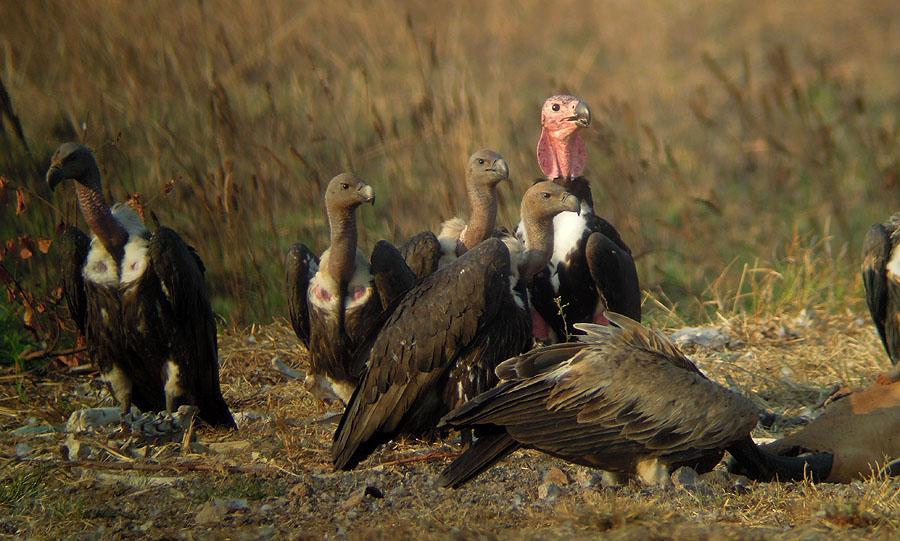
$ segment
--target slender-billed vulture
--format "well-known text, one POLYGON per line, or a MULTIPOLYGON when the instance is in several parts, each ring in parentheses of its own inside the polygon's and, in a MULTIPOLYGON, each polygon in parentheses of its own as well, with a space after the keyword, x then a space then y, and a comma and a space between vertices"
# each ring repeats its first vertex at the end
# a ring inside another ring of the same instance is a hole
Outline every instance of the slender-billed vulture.
POLYGON ((353 173, 343 173, 333 178, 327 186, 324 199, 330 230, 330 245, 319 260, 305 244, 297 243, 291 246, 286 259, 288 298, 290 318, 296 335, 307 348, 310 356, 310 369, 304 385, 320 400, 342 400, 346 405, 365 367, 356 351, 379 327, 394 300, 415 283, 415 278, 396 249, 385 241, 379 241, 373 250, 370 264, 357 246, 358 229, 356 211, 364 203, 374 203, 375 196, 373 188, 353 173))
POLYGON ((74 226, 66 229, 59 243, 65 296, 72 318, 86 340, 90 357, 98 364, 124 414, 129 413, 132 404, 144 411, 176 411, 181 404, 197 406, 202 421, 214 426, 237 428, 220 389, 216 329, 204 276, 204 266, 198 254, 171 229, 159 226, 151 234, 134 210, 126 205, 108 206, 102 193, 100 172, 91 149, 76 143, 64 143, 53 155, 46 179, 52 190, 63 180, 73 180, 81 212, 92 234, 90 238, 74 226))
POLYGON ((702 472, 710 470, 720 461, 726 448, 743 462, 756 478, 803 478, 804 460, 773 457, 759 450, 748 434, 757 424, 758 410, 752 402, 706 378, 667 338, 624 316, 609 312, 605 313, 612 325, 577 324, 585 334, 577 337, 579 341, 542 347, 503 362, 496 369, 502 383, 446 415, 440 426, 481 429, 481 437, 442 472, 441 483, 446 486, 458 487, 517 449, 532 448, 574 463, 636 477, 648 484, 664 483, 671 470, 687 465, 702 472))
POLYGON ((864 243, 862 273, 868 307, 881 339, 890 359, 893 364, 900 362, 900 213, 895 213, 887 223, 873 225, 868 234, 864 243))
MULTIPOLYGON (((579 131, 591 124, 591 111, 584 101, 567 94, 549 97, 543 104, 541 116, 541 133, 537 148, 538 163, 544 176, 562 186, 582 201, 581 213, 562 212, 554 221, 555 235, 553 254, 547 270, 536 278, 530 289, 532 302, 539 317, 535 319, 534 331, 536 339, 552 342, 561 341, 576 332, 573 325, 579 322, 605 323, 602 313, 608 309, 640 322, 641 314, 641 294, 635 265, 629 248, 612 225, 595 213, 589 181, 582 176, 586 164, 587 150, 579 131)), ((523 239, 527 234, 520 226, 516 234, 523 239)))
POLYGON ((496 230, 498 205, 497 194, 497 185, 508 178, 509 172, 508 164, 500 154, 489 149, 482 149, 472 154, 468 159, 465 177, 465 183, 470 211, 469 222, 457 217, 442 222, 438 236, 429 231, 417 234, 398 248, 419 280, 431 274, 440 267, 445 265, 490 236, 503 236, 504 232, 496 230))
MULTIPOLYGON (((531 320, 523 285, 530 277, 531 269, 545 266, 550 253, 542 252, 542 246, 526 244, 522 254, 515 238, 507 237, 508 245, 499 239, 489 238, 424 279, 402 297, 372 344, 366 362, 368 367, 341 420, 333 440, 332 457, 336 468, 351 469, 381 444, 400 434, 433 437, 440 417, 496 384, 495 367, 508 357, 519 354, 531 347, 531 320), (517 279, 520 263, 522 280, 517 279)), ((577 199, 552 182, 533 185, 525 194, 522 205, 523 221, 535 240, 552 238, 552 219, 559 211, 579 209, 577 199)))

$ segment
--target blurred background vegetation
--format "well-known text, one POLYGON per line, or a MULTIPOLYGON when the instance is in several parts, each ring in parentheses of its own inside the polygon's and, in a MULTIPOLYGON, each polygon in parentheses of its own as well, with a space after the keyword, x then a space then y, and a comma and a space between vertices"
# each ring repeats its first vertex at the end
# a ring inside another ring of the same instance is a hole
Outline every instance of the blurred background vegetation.
MULTIPOLYGON (((55 252, 33 248, 42 239, 54 239, 57 223, 80 221, 70 185, 51 195, 41 181, 51 152, 63 140, 81 140, 96 149, 110 197, 118 202, 134 196, 197 247, 205 261, 217 311, 230 324, 261 322, 285 314, 282 260, 289 243, 300 240, 321 251, 329 238, 320 197, 330 177, 350 168, 375 185, 378 205, 360 210, 364 250, 382 238, 398 242, 466 209, 462 170, 467 156, 480 147, 496 148, 511 164, 512 186, 503 188, 502 223, 517 222, 518 197, 539 173, 534 155, 542 99, 559 91, 575 94, 591 104, 596 122, 586 134, 596 210, 615 224, 633 249, 646 295, 645 310, 653 322, 696 321, 739 313, 757 316, 809 307, 831 311, 864 310, 858 270, 860 244, 869 225, 900 209, 900 4, 894 0, 784 2, 780 1, 442 2, 355 1, 305 2, 256 1, 48 2, 0 1, 0 78, 6 90, 0 128, 0 232, 3 268, 32 298, 32 328, 58 297, 55 252), (16 134, 14 115, 19 118, 27 147, 16 134)), ((12 293, 0 316, 19 321, 30 306, 12 293)))

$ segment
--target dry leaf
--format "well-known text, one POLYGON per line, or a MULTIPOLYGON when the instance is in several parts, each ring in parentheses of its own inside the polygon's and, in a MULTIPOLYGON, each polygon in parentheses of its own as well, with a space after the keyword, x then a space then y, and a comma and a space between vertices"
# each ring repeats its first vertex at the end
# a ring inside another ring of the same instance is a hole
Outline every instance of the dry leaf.
POLYGON ((26 326, 31 327, 34 320, 34 311, 31 307, 29 303, 24 303, 24 311, 23 320, 26 326))
POLYGON ((20 187, 16 191, 17 197, 16 216, 20 215, 25 212, 27 208, 25 194, 20 187))
POLYGON ((23 246, 20 250, 19 253, 20 259, 25 260, 26 260, 32 257, 33 253, 28 247, 23 246))
POLYGON ((37 239, 37 246, 39 251, 44 254, 47 254, 52 244, 52 239, 37 239))
POLYGON ((163 190, 164 194, 169 194, 174 188, 176 183, 176 179, 172 179, 168 181, 164 184, 163 190))

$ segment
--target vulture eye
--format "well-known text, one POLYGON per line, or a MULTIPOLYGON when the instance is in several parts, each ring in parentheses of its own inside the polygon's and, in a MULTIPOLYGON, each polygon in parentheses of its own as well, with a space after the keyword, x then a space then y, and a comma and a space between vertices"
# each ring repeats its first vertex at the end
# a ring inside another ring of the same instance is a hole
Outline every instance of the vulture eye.
POLYGON ((478 159, 478 164, 480 165, 484 165, 485 161, 484 159, 478 159))
POLYGON ((341 186, 341 188, 345 190, 349 188, 349 184, 347 183, 342 183, 341 186))
POLYGON ((551 195, 549 192, 542 192, 541 195, 541 197, 545 199, 549 199, 551 195))
POLYGON ((560 106, 558 103, 554 103, 552 106, 552 110, 554 111, 558 111, 560 110, 560 106))

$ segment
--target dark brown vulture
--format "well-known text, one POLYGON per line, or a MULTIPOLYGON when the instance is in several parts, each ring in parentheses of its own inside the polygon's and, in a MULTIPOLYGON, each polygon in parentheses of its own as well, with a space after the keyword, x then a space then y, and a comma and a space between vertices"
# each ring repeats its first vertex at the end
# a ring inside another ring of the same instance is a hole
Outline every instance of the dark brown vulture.
MULTIPOLYGON (((885 468, 889 475, 900 475, 900 380, 900 370, 891 378, 887 378, 868 388, 845 395, 829 404, 821 415, 799 431, 762 447, 766 451, 785 456, 795 456, 808 453, 828 456, 832 462, 830 469, 821 477, 823 481, 845 483, 866 477, 885 468)), ((741 473, 741 468, 732 466, 736 472, 741 473)))
POLYGON ((159 226, 152 234, 128 205, 107 206, 102 192, 100 172, 93 154, 87 147, 74 143, 64 143, 53 155, 46 179, 52 190, 63 180, 73 180, 80 208, 92 234, 90 239, 76 227, 68 227, 59 244, 66 301, 75 324, 86 339, 89 355, 99 366, 124 414, 129 412, 132 404, 144 411, 176 411, 180 405, 197 405, 202 420, 213 426, 237 428, 220 389, 216 329, 204 277, 205 268, 198 254, 171 229, 159 226))
POLYGON ((364 203, 374 203, 375 196, 372 188, 356 175, 344 173, 330 180, 325 195, 325 206, 330 228, 330 247, 322 254, 321 261, 303 244, 297 243, 290 248, 286 261, 289 310, 293 329, 310 354, 310 369, 304 385, 321 401, 340 400, 347 404, 364 369, 363 360, 357 356, 357 350, 380 326, 394 299, 414 284, 415 277, 405 264, 399 252, 387 242, 381 241, 374 248, 370 264, 357 246, 357 208, 364 203))
POLYGON ((900 213, 895 213, 887 223, 873 225, 866 238, 863 251, 862 277, 865 286, 867 303, 880 337, 890 359, 893 364, 900 362, 900 213))
MULTIPOLYGON (((572 325, 579 322, 605 323, 602 313, 607 309, 627 316, 637 321, 641 320, 641 295, 636 268, 629 248, 612 225, 595 213, 589 181, 582 176, 586 163, 586 146, 579 132, 591 123, 591 113, 586 103, 572 96, 560 95, 548 98, 543 104, 541 118, 542 129, 537 148, 538 163, 545 177, 561 185, 581 201, 581 213, 562 213, 554 219, 555 237, 552 258, 546 271, 537 276, 530 288, 531 300, 537 315, 534 324, 535 337, 542 341, 557 342, 576 332, 572 325), (561 298, 562 315, 556 298, 561 298)), ((524 240, 525 234, 520 226, 516 234, 524 240)))
POLYGON ((471 155, 467 163, 465 182, 470 212, 468 225, 463 219, 453 218, 441 224, 440 233, 436 236, 429 231, 417 234, 399 248, 409 266, 420 280, 442 267, 490 236, 500 237, 508 233, 496 231, 498 206, 497 187, 500 182, 508 179, 509 171, 508 165, 501 155, 489 149, 482 149, 471 155))
MULTIPOLYGON (((332 456, 336 468, 351 469, 378 446, 400 434, 433 437, 442 415, 496 384, 495 367, 506 358, 526 351, 531 345, 531 320, 523 288, 516 286, 519 267, 524 281, 528 280, 531 269, 545 266, 550 253, 541 253, 541 246, 525 245, 525 254, 519 254, 518 241, 508 238, 510 248, 499 239, 489 238, 424 279, 404 295, 374 341, 367 358, 367 371, 343 416, 334 437, 332 456)), ((578 209, 578 201, 556 184, 545 182, 532 186, 524 196, 522 206, 523 220, 535 239, 552 238, 552 218, 560 211, 578 209)))
POLYGON ((803 460, 767 456, 756 447, 749 435, 757 423, 758 411, 754 403, 706 378, 667 338, 619 314, 607 312, 604 316, 615 325, 579 324, 579 341, 542 347, 499 364, 497 371, 502 383, 445 416, 440 426, 481 429, 481 437, 441 474, 442 485, 458 487, 519 448, 532 448, 574 463, 636 477, 648 484, 659 484, 666 481, 671 470, 687 465, 701 472, 709 471, 720 461, 726 449, 746 463, 756 478, 803 477, 803 460))

